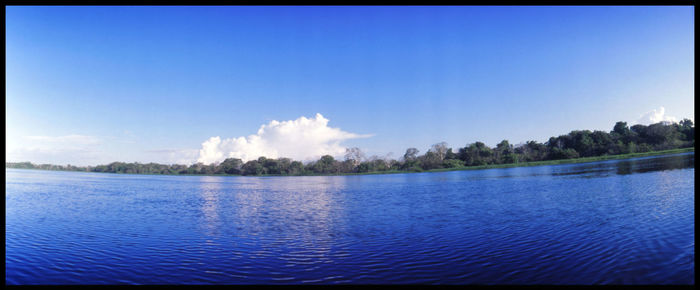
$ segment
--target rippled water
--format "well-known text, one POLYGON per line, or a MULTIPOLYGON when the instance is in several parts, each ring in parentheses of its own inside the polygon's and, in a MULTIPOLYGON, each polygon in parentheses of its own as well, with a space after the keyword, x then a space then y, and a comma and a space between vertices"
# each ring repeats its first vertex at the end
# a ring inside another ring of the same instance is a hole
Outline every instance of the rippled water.
POLYGON ((6 169, 6 284, 261 284, 322 283, 576 284, 694 284, 694 153, 669 156, 579 164, 433 173, 316 177, 218 177, 127 175, 6 169))

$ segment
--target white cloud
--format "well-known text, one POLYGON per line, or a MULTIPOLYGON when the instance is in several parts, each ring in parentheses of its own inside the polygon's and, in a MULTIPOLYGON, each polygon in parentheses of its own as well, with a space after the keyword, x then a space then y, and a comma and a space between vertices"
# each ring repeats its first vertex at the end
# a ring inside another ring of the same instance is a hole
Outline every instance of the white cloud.
POLYGON ((95 161, 99 156, 100 148, 102 141, 99 137, 73 134, 62 136, 23 136, 14 140, 8 140, 7 145, 6 157, 8 162, 27 161, 38 163, 85 165, 89 161, 95 161))
POLYGON ((317 113, 314 118, 301 117, 295 120, 283 121, 281 122, 274 120, 260 127, 256 134, 245 137, 222 139, 218 136, 210 138, 203 143, 197 161, 206 164, 220 162, 227 158, 239 158, 245 161, 256 159, 261 156, 272 158, 286 157, 295 160, 308 161, 317 159, 326 154, 339 157, 345 153, 345 148, 339 144, 343 141, 349 139, 370 137, 372 135, 362 135, 346 132, 338 128, 332 128, 328 126, 329 120, 317 113))
POLYGON ((144 152, 148 154, 152 159, 154 155, 155 156, 160 156, 159 160, 168 164, 190 164, 197 159, 199 154, 199 150, 195 149, 157 149, 155 150, 145 150, 144 152))
POLYGON ((73 135, 59 136, 54 137, 50 136, 24 136, 25 139, 32 141, 37 141, 43 144, 54 144, 77 145, 92 145, 100 143, 100 139, 96 137, 83 135, 71 134, 73 135))
POLYGON ((664 107, 660 107, 659 109, 655 109, 640 116, 640 118, 635 122, 638 124, 648 125, 664 121, 673 122, 678 122, 676 118, 671 116, 666 116, 664 107))

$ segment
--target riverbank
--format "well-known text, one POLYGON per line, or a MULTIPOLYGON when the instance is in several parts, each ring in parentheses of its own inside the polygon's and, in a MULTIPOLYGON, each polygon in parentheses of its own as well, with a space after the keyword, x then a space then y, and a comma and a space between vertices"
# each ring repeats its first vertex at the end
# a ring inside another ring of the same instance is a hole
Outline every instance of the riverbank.
MULTIPOLYGON (((359 175, 394 174, 410 173, 439 172, 488 169, 503 168, 524 167, 550 165, 583 163, 610 160, 627 159, 642 157, 675 154, 681 153, 694 152, 694 147, 684 148, 640 153, 636 153, 616 155, 607 155, 603 156, 555 160, 531 162, 525 162, 506 164, 500 164, 464 167, 445 168, 419 171, 401 171, 397 170, 385 171, 379 171, 356 173, 326 174, 287 175, 257 175, 266 177, 279 176, 336 176, 359 175)), ((122 173, 100 172, 90 172, 93 173, 123 174, 154 175, 168 175, 191 176, 242 176, 244 175, 221 174, 212 174, 208 175, 196 174, 158 174, 136 173, 122 173)), ((12 168, 14 169, 37 170, 44 170, 46 169, 23 168, 12 168)), ((86 171, 60 170, 45 170, 48 171, 61 171, 84 172, 86 171)))
MULTIPOLYGON (((615 155, 610 155, 569 159, 554 160, 530 162, 525 162, 505 164, 499 164, 463 167, 445 168, 420 171, 381 171, 361 173, 334 174, 330 175, 319 175, 322 176, 349 175, 391 174, 410 173, 433 172, 461 171, 466 170, 475 170, 501 168, 528 167, 534 166, 553 165, 565 164, 584 163, 610 160, 625 159, 629 159, 641 157, 676 154, 681 153, 694 152, 694 147, 685 148, 639 153, 635 153, 615 155)), ((267 176, 279 176, 277 175, 264 175, 267 176)), ((318 175, 305 175, 308 176, 320 176, 318 175)))

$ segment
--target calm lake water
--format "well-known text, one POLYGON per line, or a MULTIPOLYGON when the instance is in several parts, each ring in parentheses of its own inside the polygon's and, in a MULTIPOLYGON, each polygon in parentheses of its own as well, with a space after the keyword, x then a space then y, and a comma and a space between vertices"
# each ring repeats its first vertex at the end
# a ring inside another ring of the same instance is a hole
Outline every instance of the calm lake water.
POLYGON ((6 169, 6 284, 218 284, 371 283, 526 284, 694 284, 694 153, 580 164, 433 173, 320 177, 217 177, 108 174, 6 169))

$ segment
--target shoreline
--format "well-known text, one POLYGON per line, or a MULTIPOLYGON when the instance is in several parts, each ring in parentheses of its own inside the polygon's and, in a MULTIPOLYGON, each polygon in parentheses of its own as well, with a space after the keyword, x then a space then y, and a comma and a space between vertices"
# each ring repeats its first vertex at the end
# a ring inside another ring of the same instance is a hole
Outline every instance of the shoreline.
MULTIPOLYGON (((586 163, 611 160, 630 159, 643 157, 669 155, 694 152, 694 147, 685 148, 656 151, 639 153, 635 153, 615 155, 609 155, 593 157, 587 157, 571 159, 566 159, 542 161, 502 164, 496 164, 465 167, 447 168, 435 169, 420 171, 383 171, 360 173, 330 174, 328 175, 299 175, 302 176, 335 176, 358 175, 392 174, 411 173, 427 173, 440 172, 459 171, 474 170, 497 169, 504 168, 527 167, 570 164, 586 163)), ((260 175, 263 176, 286 176, 284 175, 260 175)))
POLYGON ((147 175, 152 176, 156 175, 169 176, 228 176, 251 177, 283 177, 306 176, 348 176, 363 175, 396 174, 426 173, 441 172, 490 169, 506 168, 527 167, 550 165, 570 164, 585 163, 601 161, 626 159, 630 159, 642 157, 666 155, 694 152, 694 147, 647 152, 615 155, 608 155, 592 157, 587 157, 571 159, 565 159, 517 163, 484 165, 464 167, 444 168, 419 171, 380 171, 356 173, 326 174, 287 175, 252 175, 214 174, 210 175, 198 174, 159 174, 137 173, 88 172, 84 171, 60 170, 54 170, 19 168, 14 168, 6 167, 6 169, 34 170, 49 171, 72 172, 109 174, 116 174, 123 175, 127 174, 136 175, 147 175))

